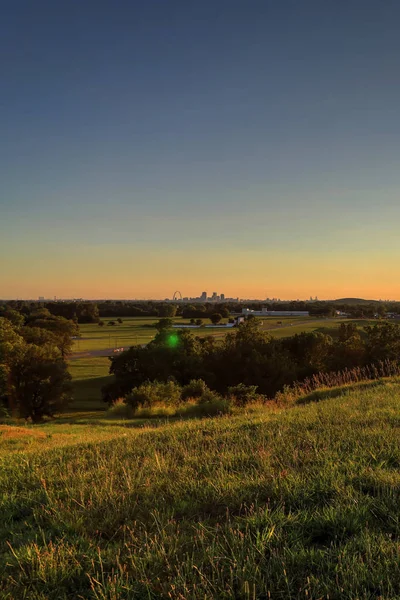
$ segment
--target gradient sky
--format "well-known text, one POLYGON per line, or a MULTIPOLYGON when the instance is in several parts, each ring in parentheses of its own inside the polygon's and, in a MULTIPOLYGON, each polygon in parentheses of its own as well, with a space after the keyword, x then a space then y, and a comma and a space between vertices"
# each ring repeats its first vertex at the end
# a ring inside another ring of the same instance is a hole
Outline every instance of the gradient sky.
POLYGON ((324 298, 341 297, 400 298, 397 276, 400 257, 400 2, 396 0, 200 0, 2 0, 0 14, 0 298, 72 297, 165 298, 178 289, 186 296, 215 291, 239 297, 324 298))

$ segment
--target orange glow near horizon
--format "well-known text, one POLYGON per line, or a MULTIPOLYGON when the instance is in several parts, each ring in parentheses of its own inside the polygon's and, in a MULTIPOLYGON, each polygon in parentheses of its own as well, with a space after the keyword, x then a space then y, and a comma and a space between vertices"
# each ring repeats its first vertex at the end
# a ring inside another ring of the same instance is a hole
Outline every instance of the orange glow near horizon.
POLYGON ((184 259, 171 252, 163 256, 148 255, 145 263, 135 263, 129 258, 109 254, 100 261, 94 256, 86 255, 85 259, 81 259, 79 268, 66 257, 33 264, 28 274, 24 265, 14 264, 1 282, 0 298, 37 299, 40 295, 45 297, 98 299, 105 298, 134 299, 159 299, 172 298, 174 291, 179 290, 184 297, 198 297, 204 289, 210 297, 213 292, 224 293, 226 297, 255 298, 307 299, 311 296, 326 299, 346 297, 356 297, 372 299, 399 299, 399 287, 393 279, 396 263, 395 258, 386 262, 376 259, 349 262, 346 256, 329 260, 325 257, 283 256, 276 260, 249 252, 225 262, 225 258, 209 257, 200 261, 189 255, 184 259))

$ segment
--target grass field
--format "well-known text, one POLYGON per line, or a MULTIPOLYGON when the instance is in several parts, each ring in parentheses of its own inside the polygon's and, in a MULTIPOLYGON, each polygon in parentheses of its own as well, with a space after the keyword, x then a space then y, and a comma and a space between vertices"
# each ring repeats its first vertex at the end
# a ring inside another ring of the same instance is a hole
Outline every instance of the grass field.
MULTIPOLYGON (((112 348, 125 347, 141 344, 146 344, 154 338, 156 331, 154 324, 158 319, 151 317, 145 318, 129 317, 123 319, 123 323, 112 327, 108 326, 100 327, 96 324, 88 324, 80 325, 81 337, 75 340, 73 352, 80 353, 112 348)), ((348 323, 350 319, 322 319, 298 317, 268 317, 261 319, 263 329, 267 330, 276 337, 287 337, 303 331, 311 331, 328 329, 333 333, 343 322, 348 323)), ((197 335, 203 336, 210 335, 221 337, 231 330, 203 328, 192 330, 197 335)), ((361 330, 369 322, 364 320, 353 320, 361 330)), ((174 318, 174 323, 179 324, 189 324, 189 319, 174 318)), ((107 322, 112 319, 103 319, 107 322)), ((225 318, 222 323, 228 322, 225 318)))
POLYGON ((108 420, 100 415, 85 414, 42 425, 17 427, 0 426, 1 547, 0 564, 0 597, 6 599, 54 600, 77 599, 178 599, 182 600, 241 599, 394 599, 400 597, 400 516, 400 383, 391 381, 345 392, 337 398, 287 409, 260 407, 246 414, 203 420, 147 424, 108 420))

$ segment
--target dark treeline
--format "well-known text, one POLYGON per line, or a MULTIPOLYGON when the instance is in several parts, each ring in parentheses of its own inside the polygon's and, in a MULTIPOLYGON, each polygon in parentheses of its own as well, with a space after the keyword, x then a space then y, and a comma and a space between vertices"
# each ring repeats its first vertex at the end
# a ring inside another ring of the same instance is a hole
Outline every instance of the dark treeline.
POLYGON ((95 303, 82 301, 72 302, 41 302, 19 301, 0 301, 0 310, 9 307, 26 316, 42 308, 48 309, 51 314, 73 320, 79 323, 85 323, 98 322, 100 318, 137 317, 161 317, 208 318, 216 311, 226 318, 230 314, 241 313, 243 307, 258 310, 263 306, 276 311, 308 311, 311 316, 322 317, 334 316, 338 310, 354 318, 372 318, 376 315, 384 317, 388 312, 400 313, 400 302, 336 301, 332 302, 318 301, 261 302, 238 303, 234 302, 218 303, 187 303, 180 302, 174 303, 150 301, 122 301, 108 300, 95 303))
POLYGON ((125 397, 136 387, 147 381, 174 381, 185 386, 193 380, 202 379, 209 388, 225 394, 229 387, 238 385, 257 386, 258 393, 272 397, 285 386, 319 373, 336 371, 388 360, 397 362, 400 358, 400 326, 387 321, 371 326, 366 326, 361 334, 353 322, 341 324, 336 338, 321 332, 303 333, 285 339, 276 339, 260 328, 257 319, 250 319, 220 341, 211 336, 204 338, 195 337, 190 331, 160 330, 153 342, 143 348, 135 347, 111 359, 110 371, 115 377, 113 382, 103 389, 104 400, 110 403, 121 397, 125 397))
POLYGON ((14 310, 22 314, 27 321, 30 315, 44 309, 48 310, 51 315, 65 318, 80 323, 86 323, 97 322, 99 319, 99 311, 97 305, 92 302, 36 302, 11 300, 13 301, 0 301, 0 314, 8 309, 14 310))

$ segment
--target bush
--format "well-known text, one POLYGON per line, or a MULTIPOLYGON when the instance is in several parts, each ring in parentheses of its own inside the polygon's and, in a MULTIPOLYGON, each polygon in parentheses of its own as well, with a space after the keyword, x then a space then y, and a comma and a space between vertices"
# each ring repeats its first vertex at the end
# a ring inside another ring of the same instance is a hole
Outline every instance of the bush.
POLYGON ((107 418, 124 419, 128 419, 133 418, 134 412, 131 406, 127 404, 121 397, 115 401, 109 408, 106 413, 107 418))
POLYGON ((221 314, 219 313, 213 313, 212 315, 211 313, 210 319, 212 323, 213 324, 215 325, 221 322, 222 318, 223 318, 221 314))
POLYGON ((247 386, 242 383, 228 388, 228 395, 232 398, 235 405, 242 407, 248 404, 248 403, 256 401, 259 397, 257 393, 257 386, 247 386))
POLYGON ((140 407, 146 408, 150 408, 156 404, 178 405, 181 399, 181 393, 182 389, 179 385, 172 381, 164 383, 156 381, 152 382, 148 381, 133 389, 126 399, 126 403, 135 411, 140 407))
POLYGON ((181 396, 182 401, 186 401, 191 398, 196 399, 201 398, 205 392, 209 391, 206 384, 203 380, 199 379, 197 380, 191 380, 189 384, 185 385, 182 389, 181 396))
POLYGON ((198 404, 203 404, 211 402, 218 402, 223 399, 221 395, 216 392, 206 388, 202 394, 198 399, 198 404))
POLYGON ((189 403, 177 409, 176 414, 183 417, 211 417, 230 413, 232 409, 230 400, 212 392, 209 392, 202 397, 202 401, 196 404, 192 403, 189 403))

